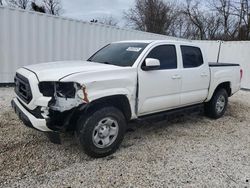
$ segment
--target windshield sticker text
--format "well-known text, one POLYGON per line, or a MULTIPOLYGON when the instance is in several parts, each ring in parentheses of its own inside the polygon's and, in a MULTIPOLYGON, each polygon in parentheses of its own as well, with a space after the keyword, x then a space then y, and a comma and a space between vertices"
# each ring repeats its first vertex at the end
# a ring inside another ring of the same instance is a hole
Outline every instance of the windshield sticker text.
POLYGON ((143 48, 133 47, 128 47, 126 50, 127 51, 138 52, 143 48))

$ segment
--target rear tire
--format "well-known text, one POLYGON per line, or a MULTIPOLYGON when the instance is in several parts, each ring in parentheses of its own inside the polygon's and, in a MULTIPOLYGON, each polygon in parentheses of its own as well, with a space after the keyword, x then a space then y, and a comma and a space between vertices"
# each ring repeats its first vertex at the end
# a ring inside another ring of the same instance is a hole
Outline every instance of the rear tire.
POLYGON ((76 132, 77 137, 85 153, 92 157, 98 158, 107 156, 115 152, 118 148, 123 140, 126 129, 126 123, 125 118, 122 112, 118 109, 114 107, 110 106, 108 107, 104 107, 97 110, 87 115, 85 114, 78 120, 76 132))
POLYGON ((213 96, 209 102, 205 104, 205 114, 209 117, 215 119, 217 119, 223 116, 226 110, 228 102, 228 95, 226 90, 222 88, 215 91, 215 92, 213 96))

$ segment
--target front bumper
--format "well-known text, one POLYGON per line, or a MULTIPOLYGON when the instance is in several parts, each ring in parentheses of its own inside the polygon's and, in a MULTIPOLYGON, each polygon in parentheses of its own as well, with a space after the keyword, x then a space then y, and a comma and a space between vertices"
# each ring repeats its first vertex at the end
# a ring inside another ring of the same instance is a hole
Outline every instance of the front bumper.
POLYGON ((15 98, 11 101, 11 104, 15 112, 24 123, 27 126, 31 128, 34 128, 40 131, 47 132, 53 131, 47 127, 47 124, 46 119, 42 118, 37 118, 30 113, 30 112, 26 110, 23 106, 18 100, 19 99, 15 98))

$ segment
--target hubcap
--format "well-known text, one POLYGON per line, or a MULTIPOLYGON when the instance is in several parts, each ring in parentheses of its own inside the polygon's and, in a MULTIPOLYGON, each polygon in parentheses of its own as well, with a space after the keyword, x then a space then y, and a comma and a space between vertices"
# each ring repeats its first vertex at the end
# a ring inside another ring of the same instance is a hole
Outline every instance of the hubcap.
POLYGON ((222 94, 218 99, 216 103, 216 111, 219 113, 221 113, 224 109, 226 101, 224 96, 222 94))
POLYGON ((99 148, 104 148, 109 146, 116 140, 118 133, 119 128, 118 126, 118 122, 114 119, 110 117, 106 117, 108 118, 104 118, 98 122, 93 131, 92 138, 94 145, 99 148))

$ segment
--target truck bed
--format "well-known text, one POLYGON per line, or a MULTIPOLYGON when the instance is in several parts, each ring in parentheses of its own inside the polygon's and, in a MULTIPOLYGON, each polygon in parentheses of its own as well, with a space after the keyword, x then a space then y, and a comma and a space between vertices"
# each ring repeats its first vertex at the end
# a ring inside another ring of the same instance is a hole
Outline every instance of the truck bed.
POLYGON ((240 73, 241 75, 240 66, 239 64, 223 63, 209 63, 210 73, 210 78, 211 78, 210 82, 208 99, 210 100, 214 91, 219 84, 222 83, 228 82, 230 83, 231 91, 231 95, 238 91, 240 88, 240 73))

